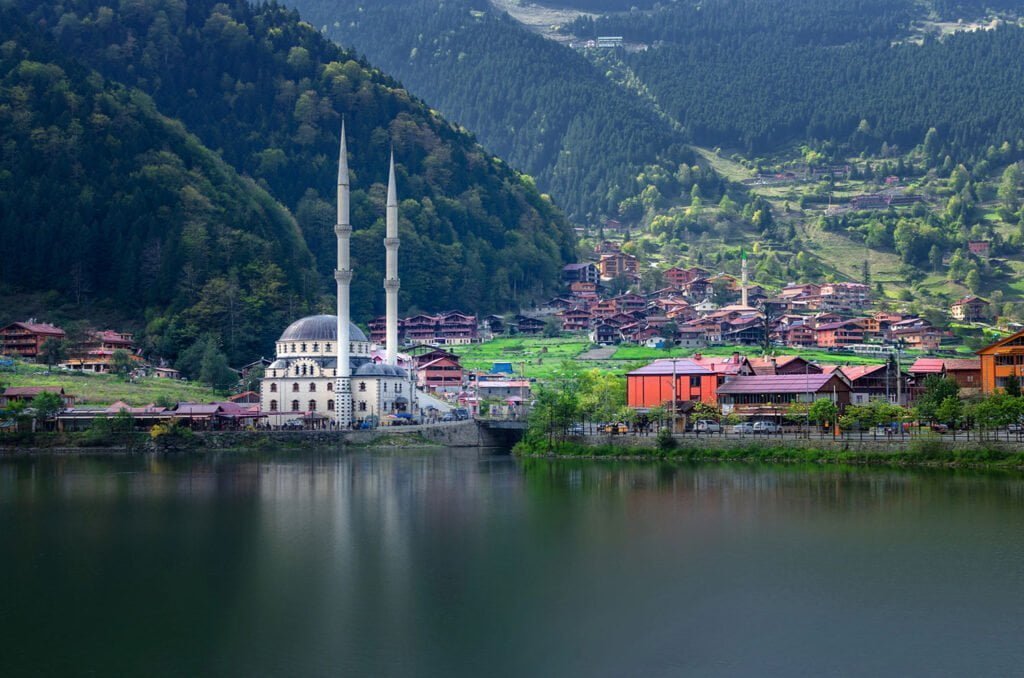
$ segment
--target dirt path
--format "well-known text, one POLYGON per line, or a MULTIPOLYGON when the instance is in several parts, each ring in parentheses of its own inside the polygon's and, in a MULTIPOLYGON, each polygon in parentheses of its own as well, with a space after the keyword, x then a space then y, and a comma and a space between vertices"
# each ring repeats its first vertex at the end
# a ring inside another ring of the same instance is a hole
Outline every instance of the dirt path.
POLYGON ((613 347, 606 347, 594 348, 584 352, 575 358, 578 360, 610 360, 616 351, 616 347, 612 346, 613 347))

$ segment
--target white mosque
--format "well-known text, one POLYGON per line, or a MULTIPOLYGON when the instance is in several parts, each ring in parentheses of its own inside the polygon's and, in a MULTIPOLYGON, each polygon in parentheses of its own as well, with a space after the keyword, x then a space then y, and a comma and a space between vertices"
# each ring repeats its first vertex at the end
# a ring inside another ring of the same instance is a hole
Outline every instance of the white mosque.
POLYGON ((337 267, 335 273, 337 289, 337 315, 320 315, 301 318, 287 327, 276 343, 276 360, 267 367, 261 388, 262 412, 267 415, 269 424, 279 426, 291 420, 323 423, 328 421, 343 429, 364 422, 378 422, 388 414, 414 411, 417 399, 411 365, 400 366, 397 349, 398 305, 398 206, 393 153, 391 158, 386 208, 386 273, 384 283, 386 298, 386 338, 384 355, 350 319, 350 284, 352 277, 349 247, 352 228, 349 220, 350 194, 344 124, 341 133, 337 193, 337 267))

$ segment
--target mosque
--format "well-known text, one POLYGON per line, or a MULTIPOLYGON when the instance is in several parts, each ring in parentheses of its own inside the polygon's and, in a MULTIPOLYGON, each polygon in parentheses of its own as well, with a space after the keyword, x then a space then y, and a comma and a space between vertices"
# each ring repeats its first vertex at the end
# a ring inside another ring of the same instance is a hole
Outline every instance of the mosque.
POLYGON ((337 264, 335 275, 337 290, 337 315, 318 315, 301 318, 287 327, 276 342, 276 359, 266 370, 261 386, 261 405, 270 425, 279 426, 291 420, 310 422, 331 422, 342 429, 364 422, 379 422, 382 417, 399 412, 415 413, 417 397, 411 365, 401 366, 397 349, 398 325, 398 206, 393 153, 390 162, 386 210, 386 271, 384 283, 386 298, 386 340, 383 354, 350 319, 350 285, 352 274, 349 246, 352 229, 349 219, 350 192, 344 124, 342 124, 337 191, 337 264))

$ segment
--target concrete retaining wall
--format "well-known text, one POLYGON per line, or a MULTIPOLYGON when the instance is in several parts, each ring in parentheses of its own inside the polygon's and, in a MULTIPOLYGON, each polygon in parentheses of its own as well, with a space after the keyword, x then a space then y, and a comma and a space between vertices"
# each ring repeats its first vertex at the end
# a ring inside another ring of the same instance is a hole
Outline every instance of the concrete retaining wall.
POLYGON ((202 447, 217 449, 254 447, 271 443, 294 446, 324 447, 341 445, 364 446, 395 446, 436 445, 448 447, 486 447, 499 446, 486 431, 470 420, 419 426, 405 426, 387 427, 371 430, 343 431, 259 431, 203 432, 196 433, 202 447))

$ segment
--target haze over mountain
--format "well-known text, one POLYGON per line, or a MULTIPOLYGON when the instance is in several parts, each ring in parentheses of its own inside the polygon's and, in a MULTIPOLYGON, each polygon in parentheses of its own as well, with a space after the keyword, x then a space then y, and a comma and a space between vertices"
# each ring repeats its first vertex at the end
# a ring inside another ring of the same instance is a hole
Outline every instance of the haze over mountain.
POLYGON ((354 317, 365 320, 382 310, 384 182, 389 148, 395 148, 402 202, 402 308, 503 310, 552 291, 561 265, 574 256, 573 236, 564 217, 531 184, 378 71, 331 43, 283 7, 168 0, 141 0, 110 7, 97 0, 54 4, 25 3, 21 10, 7 9, 0 30, 6 123, 0 130, 4 150, 3 243, 19 250, 18 262, 5 255, 0 280, 16 291, 53 290, 84 303, 117 300, 125 315, 147 313, 150 340, 162 354, 172 355, 203 333, 221 336, 233 360, 264 351, 286 318, 317 307, 333 262, 334 184, 340 119, 346 115, 353 180, 354 317), (51 206, 45 213, 30 210, 32 204, 51 206), (21 254, 26 239, 38 245, 21 254), (62 243, 61 252, 43 244, 62 243))

